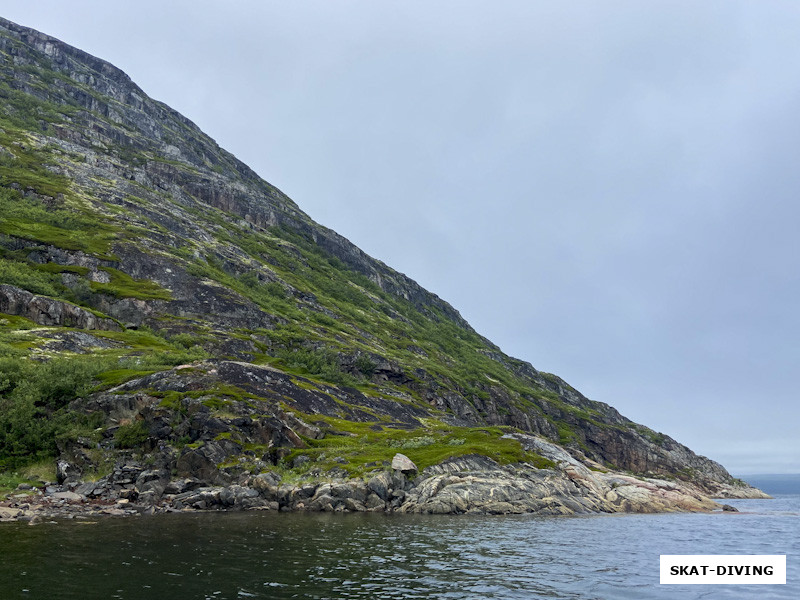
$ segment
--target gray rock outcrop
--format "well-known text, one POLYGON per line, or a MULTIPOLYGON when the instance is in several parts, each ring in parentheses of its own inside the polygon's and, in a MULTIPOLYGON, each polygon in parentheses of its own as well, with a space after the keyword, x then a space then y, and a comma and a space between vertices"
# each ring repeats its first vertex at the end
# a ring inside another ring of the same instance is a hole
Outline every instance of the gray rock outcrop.
POLYGON ((90 311, 70 303, 34 294, 11 285, 5 284, 0 284, 0 313, 21 316, 41 325, 55 325, 82 329, 118 331, 122 329, 115 320, 97 316, 90 311))

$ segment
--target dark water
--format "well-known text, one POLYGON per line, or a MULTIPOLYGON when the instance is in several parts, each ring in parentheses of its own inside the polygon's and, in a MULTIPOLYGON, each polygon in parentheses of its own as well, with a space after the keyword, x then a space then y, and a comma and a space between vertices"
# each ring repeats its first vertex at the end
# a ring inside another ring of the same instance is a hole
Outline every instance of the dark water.
POLYGON ((638 515, 545 518, 530 516, 508 517, 290 514, 258 513, 165 515, 152 517, 100 520, 90 523, 71 521, 32 527, 16 523, 0 525, 0 599, 129 599, 354 598, 474 598, 643 599, 758 598, 762 600, 800 598, 800 495, 785 495, 772 500, 732 500, 742 513, 638 515), (788 577, 786 586, 659 586, 659 554, 787 554, 788 577))

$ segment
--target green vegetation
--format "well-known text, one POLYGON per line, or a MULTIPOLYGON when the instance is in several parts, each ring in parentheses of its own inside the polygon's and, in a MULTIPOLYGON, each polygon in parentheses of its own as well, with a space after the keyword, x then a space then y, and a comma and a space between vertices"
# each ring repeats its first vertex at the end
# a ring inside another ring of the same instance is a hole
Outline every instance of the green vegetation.
POLYGON ((130 424, 120 426, 114 434, 115 443, 117 447, 126 449, 139 447, 146 441, 149 435, 146 425, 143 421, 137 421, 130 424))
POLYGON ((170 342, 188 349, 198 346, 202 346, 207 341, 206 337, 187 333, 175 334, 169 338, 170 342))
POLYGON ((441 386, 455 391, 467 399, 488 399, 493 386, 511 391, 522 405, 532 409, 539 400, 557 400, 557 394, 516 375, 488 355, 496 352, 475 332, 454 322, 435 306, 419 307, 404 299, 387 293, 361 274, 350 269, 338 259, 325 253, 309 238, 299 232, 276 226, 266 235, 235 229, 231 222, 222 221, 216 234, 223 240, 242 249, 295 289, 316 300, 314 306, 285 297, 286 288, 277 282, 261 283, 255 269, 236 276, 225 272, 225 264, 208 253, 203 261, 188 265, 191 274, 212 279, 242 294, 269 312, 287 320, 265 334, 274 342, 269 353, 275 366, 337 385, 353 385, 370 379, 376 368, 367 354, 375 353, 403 365, 406 373, 421 368, 441 386), (336 357, 343 353, 356 354, 358 374, 343 372, 336 357), (410 345, 420 350, 411 352, 410 345))
POLYGON ((280 350, 277 355, 281 362, 280 364, 290 371, 303 375, 309 375, 317 377, 333 384, 354 386, 358 383, 355 378, 342 371, 339 365, 336 353, 330 350, 324 349, 315 350, 300 348, 295 350, 280 350))
POLYGON ((23 189, 30 189, 41 195, 54 197, 68 193, 68 179, 45 168, 41 163, 41 157, 37 152, 21 149, 17 146, 11 146, 12 150, 8 153, 0 154, 0 185, 7 187, 15 185, 23 189))
POLYGON ((108 267, 101 268, 110 275, 110 279, 109 283, 105 283, 91 282, 91 289, 97 292, 107 293, 117 297, 125 297, 136 298, 146 300, 156 299, 161 300, 171 300, 171 295, 168 290, 149 280, 140 280, 134 279, 122 271, 108 267))
MULTIPOLYGON (((300 455, 307 455, 311 460, 304 468, 341 468, 353 475, 362 475, 385 461, 390 462, 393 456, 399 451, 408 456, 421 470, 453 457, 477 454, 489 457, 501 464, 527 462, 539 468, 554 468, 555 463, 537 454, 525 451, 517 440, 502 436, 514 429, 506 427, 452 427, 433 420, 426 422, 424 431, 384 428, 378 423, 358 423, 330 417, 322 417, 334 431, 321 440, 306 439, 310 449, 293 451, 287 462, 300 455)), ((313 415, 318 421, 320 415, 313 415)))
POLYGON ((110 245, 115 237, 115 231, 96 217, 80 211, 48 207, 38 200, 22 197, 17 190, 0 187, 0 233, 53 245, 68 250, 78 250, 100 257, 109 257, 110 245))
POLYGON ((89 268, 51 263, 41 264, 33 263, 27 260, 15 260, 14 253, 4 252, 9 258, 2 258, 3 250, 0 246, 0 283, 10 284, 34 293, 60 299, 90 308, 93 294, 107 294, 117 297, 135 298, 146 300, 171 300, 171 293, 150 280, 136 280, 121 271, 108 267, 101 268, 110 275, 110 281, 105 284, 85 279, 89 268), (62 280, 61 273, 69 273, 79 276, 67 286, 62 280))
POLYGON ((75 107, 70 105, 59 105, 39 98, 33 95, 12 87, 3 80, 0 84, 0 105, 2 109, 0 113, 0 118, 4 123, 24 130, 33 131, 47 130, 49 124, 63 122, 65 118, 75 113, 75 107))
POLYGON ((87 394, 94 386, 94 377, 109 366, 109 361, 95 357, 83 357, 54 359, 44 363, 36 363, 27 359, 7 356, 0 358, 0 466, 14 467, 31 463, 56 454, 56 440, 87 428, 87 417, 66 410, 66 405, 73 399, 87 394))
POLYGON ((7 283, 35 293, 50 296, 56 296, 64 289, 60 284, 60 278, 56 275, 33 269, 27 264, 22 262, 7 260, 0 257, 0 283, 7 283))
POLYGON ((559 436, 559 444, 566 445, 572 442, 576 439, 576 435, 574 431, 565 423, 561 421, 558 421, 555 423, 557 428, 559 436))
POLYGON ((0 472, 0 500, 4 499, 11 494, 26 493, 17 489, 20 484, 27 484, 32 486, 36 486, 46 482, 52 482, 56 481, 55 465, 52 460, 45 460, 30 464, 21 470, 0 472))
POLYGON ((640 434, 653 443, 659 446, 663 445, 667 438, 665 434, 653 430, 644 426, 636 424, 638 425, 634 425, 634 429, 640 434))
POLYGON ((23 483, 32 484, 35 482, 26 477, 21 475, 17 472, 0 472, 0 500, 4 500, 9 495, 16 490, 17 486, 23 483))
MULTIPOLYGON (((69 402, 97 390, 111 387, 133 378, 205 358, 207 354, 197 346, 189 348, 159 336, 148 330, 116 332, 93 332, 97 336, 126 341, 129 345, 120 350, 86 356, 68 356, 58 357, 42 362, 29 359, 15 345, 14 332, 23 333, 34 325, 21 317, 5 316, 0 323, 0 468, 16 468, 56 455, 56 444, 59 439, 77 437, 91 432, 91 418, 69 410, 69 402)), ((136 430, 131 430, 121 443, 131 439, 136 430)))

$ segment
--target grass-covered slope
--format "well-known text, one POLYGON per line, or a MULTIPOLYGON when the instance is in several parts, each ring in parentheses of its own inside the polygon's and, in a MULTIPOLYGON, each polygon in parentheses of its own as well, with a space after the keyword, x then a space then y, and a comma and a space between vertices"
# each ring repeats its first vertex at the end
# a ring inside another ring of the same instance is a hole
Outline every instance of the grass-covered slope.
POLYGON ((560 379, 506 355, 470 327, 450 305, 310 219, 291 200, 221 148, 189 120, 149 97, 115 67, 43 34, 0 20, 0 468, 22 470, 62 454, 100 472, 121 452, 152 456, 157 447, 178 468, 206 447, 204 458, 222 469, 236 465, 255 471, 264 460, 298 472, 339 468, 352 474, 388 459, 400 448, 423 468, 455 455, 484 454, 502 463, 525 461, 544 467, 550 464, 504 434, 518 430, 539 434, 600 465, 702 481, 730 481, 727 471, 663 435, 628 421, 607 405, 590 401, 560 379), (241 422, 275 422, 270 440, 241 422))

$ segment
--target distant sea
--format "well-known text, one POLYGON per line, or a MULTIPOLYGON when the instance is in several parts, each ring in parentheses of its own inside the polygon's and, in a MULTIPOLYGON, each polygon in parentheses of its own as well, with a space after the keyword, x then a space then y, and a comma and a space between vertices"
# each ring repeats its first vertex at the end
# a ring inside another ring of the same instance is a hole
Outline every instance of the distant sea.
POLYGON ((0 524, 0 596, 4 599, 107 599, 148 600, 173 597, 180 600, 261 598, 266 599, 563 599, 567 600, 722 599, 794 600, 800 597, 800 478, 796 476, 748 476, 744 479, 775 496, 775 500, 729 500, 739 513, 627 515, 601 515, 566 517, 509 516, 422 516, 418 515, 243 513, 172 514, 123 519, 112 518, 28 526, 20 523, 0 524), (660 554, 787 554, 787 585, 659 585, 660 554))
POLYGON ((796 474, 769 474, 747 475, 739 477, 751 485, 760 489, 771 495, 779 494, 789 494, 800 495, 800 473, 796 474))

